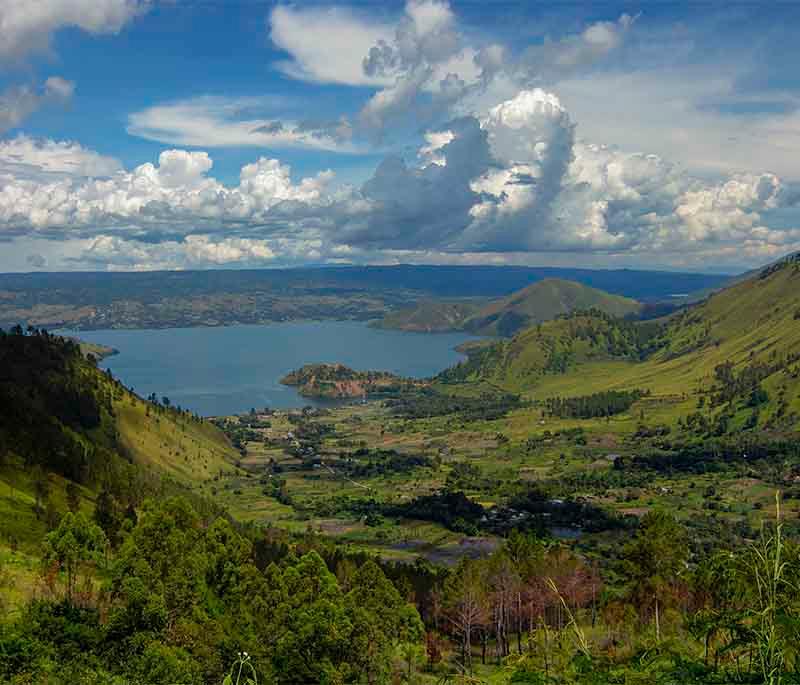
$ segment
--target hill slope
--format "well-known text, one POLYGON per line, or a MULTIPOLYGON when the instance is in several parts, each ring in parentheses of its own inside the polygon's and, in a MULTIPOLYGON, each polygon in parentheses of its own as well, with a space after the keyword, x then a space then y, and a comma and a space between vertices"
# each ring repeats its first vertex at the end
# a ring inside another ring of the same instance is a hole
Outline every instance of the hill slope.
POLYGON ((557 279, 547 279, 533 284, 509 296, 488 304, 464 322, 464 329, 484 335, 508 336, 528 327, 577 310, 595 309, 615 317, 621 317, 636 313, 641 309, 641 305, 634 300, 602 291, 576 282, 557 279))
POLYGON ((731 412, 757 409, 759 425, 772 426, 796 422, 800 407, 800 258, 789 258, 666 319, 656 322, 619 322, 595 313, 577 313, 525 330, 511 339, 473 351, 469 360, 439 376, 446 382, 485 381, 510 391, 523 392, 537 398, 584 395, 618 389, 643 389, 660 396, 701 397, 717 408, 725 404, 731 412))
POLYGON ((524 328, 579 310, 593 309, 617 317, 639 313, 643 306, 633 299, 611 294, 577 282, 554 278, 548 278, 533 283, 507 296, 481 305, 476 302, 458 302, 424 301, 411 308, 403 309, 388 315, 376 325, 382 327, 413 331, 438 332, 453 330, 464 330, 480 335, 510 337, 524 328))
POLYGON ((79 494, 80 505, 91 509, 97 492, 106 489, 124 504, 139 501, 148 482, 155 484, 165 475, 182 486, 195 487, 223 471, 232 471, 238 454, 219 430, 205 420, 142 400, 83 356, 76 342, 38 331, 25 334, 18 328, 10 333, 0 332, 0 538, 40 539, 48 518, 65 510, 68 486, 79 494))
POLYGON ((425 300, 412 307, 406 308, 391 312, 374 324, 376 327, 409 331, 431 333, 461 330, 468 319, 479 311, 479 305, 472 302, 451 302, 431 300, 425 300))
POLYGON ((389 309, 407 307, 423 299, 501 298, 534 282, 550 278, 566 279, 642 301, 661 301, 675 294, 717 287, 727 281, 725 276, 636 271, 500 266, 395 265, 381 266, 246 270, 216 270, 196 272, 58 273, 0 274, 0 327, 22 323, 53 329, 159 328, 163 327, 244 324, 315 318, 368 320, 383 316, 389 309))

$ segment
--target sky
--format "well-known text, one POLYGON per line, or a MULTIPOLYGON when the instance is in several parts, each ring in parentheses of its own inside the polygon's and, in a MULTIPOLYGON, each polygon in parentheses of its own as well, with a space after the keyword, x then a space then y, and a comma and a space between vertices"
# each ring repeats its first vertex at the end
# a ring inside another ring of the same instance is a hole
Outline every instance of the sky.
POLYGON ((511 264, 736 272, 766 264, 800 247, 800 3, 672 2, 604 3, 416 0, 346 4, 244 0, 0 0, 0 271, 129 270, 274 267, 335 264, 511 264))

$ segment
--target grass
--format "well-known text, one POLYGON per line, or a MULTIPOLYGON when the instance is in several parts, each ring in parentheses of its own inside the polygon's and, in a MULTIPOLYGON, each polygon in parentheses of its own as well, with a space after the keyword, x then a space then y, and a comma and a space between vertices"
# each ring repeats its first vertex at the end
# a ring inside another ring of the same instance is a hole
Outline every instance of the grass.
POLYGON ((135 461, 145 466, 158 469, 173 476, 182 482, 195 485, 206 481, 218 474, 235 472, 239 454, 235 451, 220 430, 208 422, 198 422, 173 412, 157 411, 147 403, 126 392, 123 398, 115 401, 115 410, 121 445, 128 454, 132 455, 135 461))
POLYGON ((41 566, 38 557, 19 550, 15 550, 4 544, 0 544, 0 611, 8 618, 13 618, 34 595, 41 576, 41 566))

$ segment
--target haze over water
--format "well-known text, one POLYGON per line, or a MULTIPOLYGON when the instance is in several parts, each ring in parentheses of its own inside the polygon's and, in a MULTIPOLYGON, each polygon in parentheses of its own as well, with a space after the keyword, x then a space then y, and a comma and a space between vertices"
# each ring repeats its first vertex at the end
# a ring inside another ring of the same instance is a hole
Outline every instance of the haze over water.
POLYGON ((454 347, 475 337, 460 333, 427 334, 374 329, 361 322, 324 321, 282 323, 260 326, 243 326, 149 330, 101 330, 70 333, 84 340, 115 347, 120 353, 102 360, 101 367, 111 369, 115 376, 143 397, 155 392, 160 397, 167 396, 172 403, 207 416, 240 413, 255 407, 289 408, 321 403, 300 396, 295 389, 280 384, 280 379, 288 372, 308 363, 339 362, 358 370, 382 370, 417 378, 433 375, 464 358, 454 347))

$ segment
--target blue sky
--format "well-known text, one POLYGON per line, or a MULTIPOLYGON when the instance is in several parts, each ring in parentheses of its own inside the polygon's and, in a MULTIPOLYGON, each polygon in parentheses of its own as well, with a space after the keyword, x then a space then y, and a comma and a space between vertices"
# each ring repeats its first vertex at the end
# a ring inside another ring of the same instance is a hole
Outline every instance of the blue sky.
POLYGON ((766 263, 800 247, 800 44, 800 5, 793 3, 550 3, 413 1, 389 3, 278 3, 238 0, 0 0, 0 270, 227 268, 337 263, 498 263, 734 271, 766 263))

